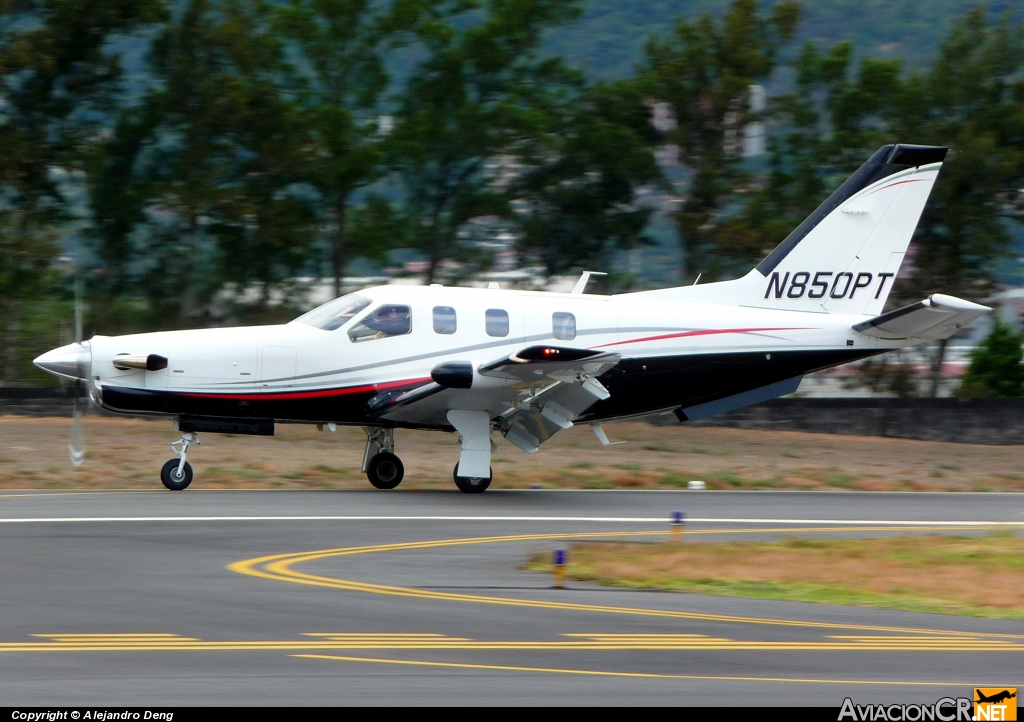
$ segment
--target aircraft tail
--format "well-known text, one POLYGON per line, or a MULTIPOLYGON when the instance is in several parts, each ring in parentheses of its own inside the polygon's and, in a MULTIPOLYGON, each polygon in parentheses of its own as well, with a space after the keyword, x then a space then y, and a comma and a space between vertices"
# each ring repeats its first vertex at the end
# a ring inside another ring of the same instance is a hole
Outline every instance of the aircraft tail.
POLYGON ((883 146, 803 222, 744 279, 747 292, 740 305, 775 309, 877 315, 883 308, 948 149, 943 147, 904 145, 883 146))

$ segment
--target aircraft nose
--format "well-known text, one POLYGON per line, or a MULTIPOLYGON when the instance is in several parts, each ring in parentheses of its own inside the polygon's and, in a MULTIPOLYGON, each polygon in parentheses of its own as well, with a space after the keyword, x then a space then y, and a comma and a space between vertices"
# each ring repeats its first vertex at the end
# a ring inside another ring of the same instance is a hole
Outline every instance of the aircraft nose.
POLYGON ((87 342, 69 344, 52 350, 37 357, 33 363, 41 369, 55 375, 72 379, 87 380, 91 373, 92 354, 90 344, 87 342))

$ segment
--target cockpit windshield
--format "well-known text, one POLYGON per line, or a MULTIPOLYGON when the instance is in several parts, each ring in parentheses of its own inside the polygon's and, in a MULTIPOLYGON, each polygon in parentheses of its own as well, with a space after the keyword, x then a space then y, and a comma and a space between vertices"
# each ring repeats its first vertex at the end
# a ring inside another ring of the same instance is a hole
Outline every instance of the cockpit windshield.
POLYGON ((371 304, 371 300, 363 296, 353 293, 341 297, 320 306, 295 319, 295 321, 318 328, 329 331, 337 329, 346 323, 371 304))

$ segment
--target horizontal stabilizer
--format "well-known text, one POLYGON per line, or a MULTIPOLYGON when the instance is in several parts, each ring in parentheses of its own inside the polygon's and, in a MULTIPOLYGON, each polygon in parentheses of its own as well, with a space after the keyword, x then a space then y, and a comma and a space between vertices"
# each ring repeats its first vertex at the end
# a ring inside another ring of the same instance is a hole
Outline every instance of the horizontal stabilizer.
POLYGON ((895 340, 912 338, 919 339, 936 340, 948 338, 961 328, 992 310, 988 307, 951 296, 933 293, 928 299, 894 310, 853 326, 854 330, 866 335, 889 340, 895 340))

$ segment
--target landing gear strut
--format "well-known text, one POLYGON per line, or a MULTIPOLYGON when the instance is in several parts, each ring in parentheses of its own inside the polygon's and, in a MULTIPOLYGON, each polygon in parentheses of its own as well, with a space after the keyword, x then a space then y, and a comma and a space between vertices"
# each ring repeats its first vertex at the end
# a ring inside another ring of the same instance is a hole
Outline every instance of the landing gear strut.
POLYGON ((186 459, 189 446, 193 443, 200 445, 198 434, 191 432, 185 432, 179 441, 171 442, 170 445, 177 457, 167 461, 161 469, 161 481, 167 489, 177 491, 183 490, 189 486, 193 479, 193 469, 186 459))
POLYGON ((489 415, 486 411, 474 410, 449 410, 446 415, 449 421, 461 435, 461 445, 460 462, 456 465, 453 476, 456 485, 463 493, 481 493, 488 488, 493 477, 493 470, 490 464, 493 445, 490 436, 492 429, 489 415))
POLYGON ((393 429, 363 427, 367 435, 362 471, 366 473, 371 484, 377 489, 393 489, 400 484, 404 476, 404 466, 400 459, 394 453, 394 434, 393 429))

